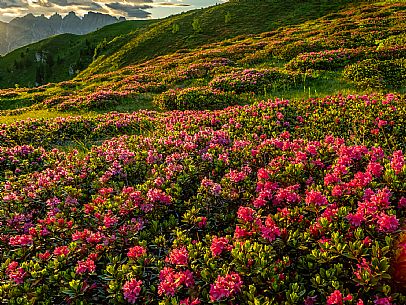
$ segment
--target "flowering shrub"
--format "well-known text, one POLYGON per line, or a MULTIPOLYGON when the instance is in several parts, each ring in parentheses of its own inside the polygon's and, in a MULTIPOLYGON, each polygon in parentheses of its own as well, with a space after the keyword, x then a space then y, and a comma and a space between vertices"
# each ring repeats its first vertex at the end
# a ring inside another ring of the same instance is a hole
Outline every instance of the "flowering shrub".
POLYGON ((233 72, 228 74, 218 76, 211 81, 209 85, 214 88, 226 91, 232 91, 237 93, 248 92, 253 92, 258 93, 262 92, 268 88, 275 88, 288 87, 294 83, 294 74, 289 74, 288 72, 280 71, 276 69, 270 70, 265 70, 245 69, 245 70, 233 72))
MULTIPOLYGON (((406 201, 404 181, 406 173, 405 156, 406 97, 399 94, 341 95, 294 101, 275 99, 238 107, 238 92, 262 93, 266 90, 294 85, 296 73, 273 69, 242 69, 253 63, 273 63, 274 59, 290 60, 293 69, 336 69, 365 58, 370 58, 347 68, 345 73, 362 83, 378 74, 391 82, 401 80, 401 74, 386 74, 393 63, 402 71, 399 58, 404 58, 404 48, 397 40, 387 48, 391 35, 404 31, 404 4, 392 3, 356 7, 319 19, 316 27, 310 23, 244 38, 240 37, 197 50, 164 56, 133 66, 83 79, 29 89, 0 89, 0 98, 7 103, 30 98, 37 106, 61 109, 104 109, 140 93, 157 93, 155 103, 164 109, 190 110, 161 113, 146 111, 128 114, 109 113, 92 118, 72 117, 43 120, 30 119, 0 126, 0 303, 9 304, 316 304, 386 304, 405 304, 405 247, 404 228, 406 201), (76 141, 95 145, 86 152, 54 150, 55 145, 69 145, 76 141), (208 82, 210 86, 185 88, 208 82), (382 47, 375 50, 377 40, 382 47)), ((6 115, 33 109, 27 108, 1 112, 6 115)), ((390 84, 377 79, 378 84, 390 84)))
POLYGON ((142 130, 151 128, 152 124, 154 113, 146 115, 142 112, 128 114, 110 113, 89 118, 79 116, 73 117, 59 118, 47 120, 41 119, 29 119, 9 124, 4 124, 0 125, 0 140, 3 145, 9 146, 40 143, 43 147, 48 147, 76 140, 84 141, 105 139, 120 134, 131 134, 138 133, 142 130))
POLYGON ((366 51, 364 48, 359 48, 357 49, 347 49, 325 50, 319 52, 315 52, 303 53, 299 55, 290 61, 286 66, 286 68, 296 70, 305 71, 309 69, 322 70, 332 70, 346 66, 348 64, 358 60, 362 58, 366 51))
POLYGON ((380 60, 386 60, 404 58, 406 54, 406 47, 399 47, 381 48, 377 50, 373 47, 366 48, 364 47, 353 49, 344 49, 344 48, 333 50, 325 50, 318 52, 302 53, 290 61, 286 66, 286 68, 296 70, 305 71, 309 69, 322 70, 333 70, 344 67, 349 64, 368 58, 374 58, 380 60))
MULTIPOLYGON (((404 221, 406 201, 403 183, 406 173, 404 144, 406 104, 402 95, 338 96, 292 102, 278 99, 213 111, 177 111, 159 114, 153 112, 128 115, 111 114, 99 117, 99 124, 115 125, 113 120, 141 118, 154 127, 144 134, 130 136, 117 129, 111 134, 119 137, 107 140, 84 155, 24 146, 13 146, 13 135, 6 125, 1 132, 7 146, 0 149, 0 246, 2 257, 0 268, 0 301, 9 304, 40 302, 58 303, 115 304, 229 304, 402 304, 406 298, 400 287, 403 278, 403 239, 397 239, 404 221)), ((13 125, 21 136, 32 131, 31 121, 13 125)), ((35 121, 39 129, 59 121, 35 121)), ((58 138, 58 132, 49 135, 58 138)))
POLYGON ((159 108, 167 110, 194 110, 215 109, 219 109, 236 104, 241 100, 238 96, 219 90, 208 87, 191 87, 191 88, 171 90, 165 92, 155 98, 154 102, 159 108))
POLYGON ((111 91, 97 91, 88 95, 85 97, 80 97, 68 100, 56 105, 57 110, 68 110, 85 109, 89 110, 100 109, 105 109, 113 105, 118 103, 118 101, 129 95, 125 92, 115 92, 111 91))
POLYGON ((190 64, 186 67, 181 69, 177 72, 176 79, 178 81, 182 81, 190 79, 201 78, 207 77, 214 68, 219 67, 223 67, 233 65, 233 62, 227 58, 217 58, 213 59, 209 62, 194 63, 190 64))
POLYGON ((123 289, 124 299, 129 302, 127 303, 134 304, 135 304, 139 295, 141 291, 141 289, 142 281, 138 281, 135 279, 130 280, 132 281, 128 281, 123 285, 123 289))
POLYGON ((396 87, 401 88, 406 86, 406 59, 382 60, 368 59, 346 67, 344 71, 344 76, 348 79, 354 82, 357 86, 365 88, 389 88, 396 87))

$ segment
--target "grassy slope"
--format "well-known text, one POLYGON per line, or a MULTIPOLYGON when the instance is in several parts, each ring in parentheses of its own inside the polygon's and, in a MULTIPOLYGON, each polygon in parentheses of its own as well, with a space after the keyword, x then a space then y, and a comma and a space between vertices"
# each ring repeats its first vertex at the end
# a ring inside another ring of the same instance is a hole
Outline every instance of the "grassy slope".
MULTIPOLYGON (((129 112, 141 109, 155 109, 152 100, 159 91, 145 91, 137 92, 137 78, 143 79, 144 84, 160 82, 166 85, 164 91, 170 88, 199 86, 206 85, 215 76, 225 72, 221 70, 202 78, 179 80, 178 75, 188 70, 189 65, 213 61, 213 56, 229 58, 235 65, 226 69, 261 68, 284 68, 291 58, 295 57, 296 51, 300 53, 312 51, 306 45, 310 43, 322 43, 321 49, 333 50, 342 47, 352 48, 360 46, 377 47, 384 37, 385 45, 398 45, 402 43, 405 32, 403 24, 405 5, 391 5, 382 3, 374 4, 350 5, 342 10, 338 10, 321 18, 313 19, 297 25, 282 27, 276 31, 261 33, 254 35, 243 35, 219 42, 206 45, 196 50, 187 50, 181 49, 175 53, 162 56, 137 64, 106 73, 80 77, 68 82, 53 84, 33 89, 6 90, 0 91, 0 122, 8 122, 29 117, 51 117, 69 114, 75 115, 79 113, 93 115, 97 113, 109 111, 129 112), (72 98, 88 96, 101 90, 112 90, 120 93, 127 90, 126 85, 130 86, 130 95, 114 104, 102 109, 82 110, 78 112, 71 109, 62 113, 55 108, 43 109, 41 104, 43 100, 62 97, 62 101, 72 98), (294 55, 289 52, 280 58, 280 50, 292 49, 294 55), (387 16, 388 20, 382 20, 381 16, 387 16), (365 23, 372 24, 366 28, 365 23), (373 21, 376 16, 377 24, 373 21), (301 45, 306 46, 302 50, 301 45)), ((275 97, 297 99, 322 96, 340 93, 365 93, 371 90, 361 90, 342 77, 342 69, 329 71, 315 71, 316 78, 312 79, 299 78, 296 87, 273 90, 248 98, 246 102, 275 97)), ((124 45, 127 37, 121 36, 105 48, 114 54, 114 44, 124 45)), ((151 25, 144 33, 148 32, 155 26, 151 25)), ((241 22, 241 19, 234 16, 235 21, 241 22)), ((173 17, 183 18, 184 14, 173 17)), ((406 92, 401 88, 396 89, 401 92, 406 92)))
POLYGON ((284 1, 274 0, 253 1, 249 0, 232 0, 227 3, 200 10, 196 10, 167 18, 151 26, 139 35, 129 36, 126 45, 110 49, 110 54, 102 55, 78 76, 87 76, 98 73, 112 71, 130 64, 138 63, 157 56, 172 53, 180 49, 189 49, 198 47, 208 43, 215 42, 240 35, 253 34, 269 31, 285 26, 296 25, 325 15, 338 10, 343 7, 349 2, 359 2, 342 0, 336 1, 321 1, 309 0, 305 1, 289 0, 284 1), (193 20, 198 20, 201 28, 201 32, 196 32, 192 26, 193 20), (172 31, 175 24, 179 27, 179 32, 172 31), (226 24, 226 15, 231 17, 226 24))
POLYGON ((139 29, 154 22, 155 21, 127 21, 107 26, 97 31, 84 35, 63 34, 54 36, 33 44, 17 49, 3 57, 0 57, 0 88, 14 87, 16 83, 23 86, 34 86, 36 75, 36 70, 39 64, 35 62, 35 53, 45 51, 53 56, 54 65, 46 71, 46 82, 58 82, 72 78, 73 76, 69 75, 69 68, 77 66, 79 58, 83 69, 92 61, 94 52, 97 45, 105 40, 108 42, 114 39, 115 45, 120 45, 119 41, 122 37, 130 34, 135 35, 139 29), (15 68, 15 62, 19 63, 25 62, 24 66, 19 68, 15 68))
POLYGON ((88 35, 80 36, 66 34, 52 37, 37 43, 16 50, 0 59, 0 88, 14 87, 15 84, 31 87, 35 85, 37 64, 33 62, 37 51, 45 50, 52 54, 55 62, 52 68, 45 71, 45 82, 57 82, 70 79, 75 75, 69 75, 69 67, 73 66, 75 70, 83 71, 79 75, 85 77, 101 72, 112 71, 130 64, 134 64, 161 55, 169 54, 182 49, 193 49, 204 45, 240 35, 253 34, 269 31, 285 26, 294 25, 319 17, 343 7, 349 0, 329 1, 317 1, 313 0, 301 1, 290 0, 284 1, 276 0, 253 1, 249 0, 232 0, 227 3, 200 10, 196 10, 166 18, 157 22, 149 21, 126 22, 109 26, 88 35), (94 48, 105 39, 109 42, 101 51, 97 59, 93 63, 94 48), (15 61, 21 62, 31 58, 31 65, 18 68, 14 66, 15 61), (202 31, 196 32, 191 25, 196 18, 199 23, 202 31), (174 23, 179 27, 178 31, 173 32, 174 23), (226 15, 230 16, 226 23, 226 15))

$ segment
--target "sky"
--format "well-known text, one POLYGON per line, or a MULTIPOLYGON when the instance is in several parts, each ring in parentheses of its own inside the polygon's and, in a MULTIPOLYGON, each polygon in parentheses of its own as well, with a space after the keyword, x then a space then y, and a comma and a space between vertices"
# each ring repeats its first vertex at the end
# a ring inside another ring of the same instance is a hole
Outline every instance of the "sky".
POLYGON ((226 2, 226 0, 123 0, 125 1, 117 0, 110 1, 106 0, 0 0, 0 21, 8 22, 14 18, 23 16, 27 14, 31 13, 37 16, 43 14, 48 17, 56 12, 63 16, 72 11, 81 16, 90 11, 108 14, 119 17, 123 16, 129 19, 137 19, 160 18, 179 13, 183 11, 210 6, 219 3, 226 2))

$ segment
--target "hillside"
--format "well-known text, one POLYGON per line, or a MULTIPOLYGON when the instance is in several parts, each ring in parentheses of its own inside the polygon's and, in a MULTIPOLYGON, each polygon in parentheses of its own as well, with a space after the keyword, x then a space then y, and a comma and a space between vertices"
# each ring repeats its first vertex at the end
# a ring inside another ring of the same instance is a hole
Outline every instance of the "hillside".
MULTIPOLYGON (((293 0, 283 1, 268 0, 262 1, 232 1, 208 8, 188 12, 160 20, 140 32, 131 33, 123 28, 122 32, 128 34, 123 36, 119 44, 114 41, 94 58, 85 53, 91 53, 97 45, 97 42, 87 47, 81 39, 80 47, 85 54, 74 54, 78 59, 84 58, 77 63, 73 60, 74 70, 81 71, 80 76, 86 77, 98 73, 111 71, 161 55, 169 54, 182 49, 193 49, 212 42, 220 41, 240 35, 254 34, 273 30, 285 26, 299 24, 307 20, 314 19, 335 11, 354 1, 341 0, 332 2, 308 0, 298 2, 293 0)), ((32 67, 25 68, 28 65, 20 65, 18 70, 14 69, 15 60, 24 62, 17 58, 21 54, 20 50, 0 60, 0 87, 6 88, 18 84, 22 86, 34 86, 36 81, 40 83, 52 82, 71 79, 76 75, 68 72, 69 68, 68 62, 72 65, 73 56, 61 54, 60 58, 65 62, 59 67, 60 63, 56 62, 51 70, 51 75, 44 79, 36 78, 32 67)), ((47 48, 64 39, 55 37, 55 43, 50 39, 40 45, 44 52, 48 52, 47 48)), ((34 45, 29 49, 38 50, 38 45, 34 45)), ((29 60, 35 60, 30 51, 29 60)), ((99 37, 98 44, 106 37, 99 37)), ((107 36, 107 42, 111 40, 113 36, 107 36)))
POLYGON ((49 82, 57 82, 73 78, 77 72, 86 68, 92 61, 95 56, 105 48, 108 42, 114 40, 114 44, 118 46, 122 44, 121 40, 131 33, 134 34, 144 27, 155 21, 126 21, 111 25, 85 35, 63 34, 54 36, 36 43, 18 49, 0 58, 0 88, 14 87, 15 83, 21 86, 33 87, 36 84, 41 84, 49 82))
POLYGON ((180 49, 192 49, 210 43, 241 35, 254 34, 270 31, 285 26, 299 24, 307 20, 314 19, 335 11, 345 6, 346 3, 355 1, 296 1, 292 0, 282 1, 269 0, 259 1, 250 1, 232 0, 226 3, 201 10, 191 11, 175 16, 167 18, 152 26, 140 35, 133 37, 129 36, 126 44, 122 47, 114 49, 91 64, 81 75, 86 76, 102 72, 113 71, 119 68, 161 55, 169 54, 180 49))
MULTIPOLYGON (((403 92, 405 88, 404 60, 405 56, 405 30, 403 24, 405 16, 405 5, 401 3, 390 4, 360 5, 350 7, 298 25, 255 35, 242 36, 216 43, 206 45, 196 50, 188 50, 182 49, 175 53, 154 58, 138 65, 130 66, 110 72, 98 74, 88 77, 77 76, 74 80, 61 83, 51 84, 34 89, 7 90, 0 104, 3 116, 18 113, 22 114, 43 109, 62 112, 71 111, 107 111, 112 110, 129 111, 144 108, 156 108, 160 97, 164 98, 173 89, 190 88, 198 92, 202 88, 218 89, 228 92, 236 91, 244 96, 243 100, 250 100, 250 94, 266 97, 280 96, 295 97, 321 96, 343 92, 381 90, 379 91, 396 90, 403 92), (249 83, 256 82, 255 86, 249 83)), ((115 43, 125 45, 127 34, 106 45, 105 50, 112 50, 115 43)), ((148 31, 152 25, 140 28, 144 32, 148 31)))
MULTIPOLYGON (((212 305, 406 305, 406 65, 406 3, 402 1, 349 1, 345 4, 329 1, 263 1, 241 0, 228 3, 231 13, 224 16, 223 6, 181 14, 164 20, 139 25, 132 35, 126 23, 120 37, 106 39, 89 68, 70 80, 38 86, 0 89, 0 304, 212 305), (211 19, 218 11, 220 17, 204 24, 194 21, 196 32, 183 41, 167 37, 166 27, 172 28, 174 35, 183 29, 169 24, 175 20, 193 20, 195 15, 209 13, 211 19), (245 19, 268 13, 263 3, 282 8, 279 27, 274 19, 245 19), (245 27, 226 32, 232 21, 245 27), (157 38, 155 51, 141 48, 154 45, 148 36, 157 38), (204 33, 204 26, 220 29, 218 33, 204 33)), ((76 39, 84 43, 80 36, 58 36, 49 41, 76 39)), ((111 34, 118 33, 119 29, 111 27, 111 34)), ((101 41, 100 31, 93 41, 101 41)))

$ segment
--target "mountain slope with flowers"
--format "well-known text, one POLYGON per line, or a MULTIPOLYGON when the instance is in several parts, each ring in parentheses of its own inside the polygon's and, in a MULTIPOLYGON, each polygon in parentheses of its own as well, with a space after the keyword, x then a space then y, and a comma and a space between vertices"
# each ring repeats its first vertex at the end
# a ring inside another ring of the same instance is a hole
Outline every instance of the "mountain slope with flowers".
POLYGON ((97 113, 115 110, 121 112, 142 109, 209 109, 220 108, 227 105, 248 103, 252 100, 277 96, 306 98, 341 93, 396 90, 402 93, 406 87, 404 18, 406 8, 403 2, 391 3, 359 4, 302 24, 256 35, 241 36, 218 43, 209 44, 198 50, 183 50, 110 72, 86 77, 77 76, 74 80, 31 88, 7 89, 0 92, 0 122, 37 115, 58 116, 73 113, 97 113))
POLYGON ((241 35, 257 34, 286 26, 299 24, 337 11, 354 1, 342 0, 333 2, 308 0, 299 2, 294 0, 282 1, 275 1, 271 0, 259 1, 233 0, 223 4, 204 9, 192 11, 160 20, 138 21, 128 21, 104 28, 91 34, 81 36, 59 35, 38 43, 20 49, 0 58, 0 88, 12 87, 16 84, 23 86, 33 86, 50 82, 57 82, 74 78, 78 73, 83 77, 115 70, 159 56, 173 53, 180 50, 191 50, 213 42, 218 42, 241 35), (36 59, 36 53, 45 54, 41 59, 45 65, 40 65, 36 59), (60 46, 69 44, 68 50, 60 46))
POLYGON ((119 68, 144 61, 160 55, 165 55, 181 50, 195 49, 209 43, 213 43, 241 35, 257 34, 274 30, 287 26, 293 26, 337 11, 352 3, 357 3, 361 1, 353 1, 341 0, 332 2, 311 0, 303 1, 290 0, 284 1, 265 0, 261 1, 231 0, 226 3, 200 10, 193 11, 167 18, 152 26, 140 35, 130 37, 125 45, 115 49, 94 61, 90 66, 81 73, 82 76, 88 76, 97 73, 113 71, 119 68))
POLYGON ((269 32, 241 36, 205 45, 200 49, 182 50, 108 72, 77 77, 73 80, 31 88, 0 89, 0 289, 0 304, 136 304, 189 305, 209 304, 288 305, 406 305, 406 162, 405 30, 406 6, 404 2, 352 3, 326 16, 269 32))
POLYGON ((125 21, 105 27, 99 30, 83 35, 66 34, 56 35, 40 41, 20 48, 0 57, 0 88, 5 88, 19 86, 33 87, 44 83, 53 82, 58 82, 73 78, 80 71, 86 68, 99 53, 114 39, 114 42, 117 46, 128 35, 134 35, 145 27, 155 22, 152 20, 142 21, 125 21))

